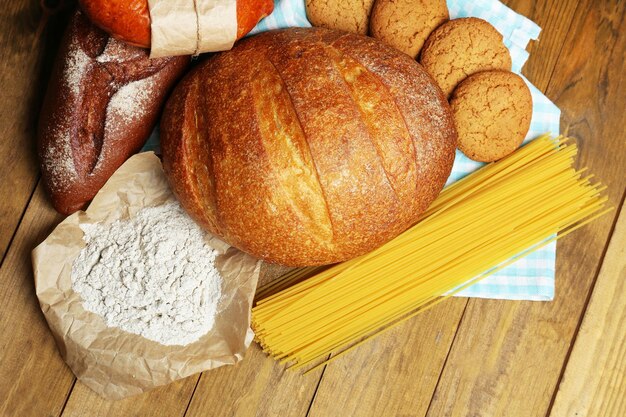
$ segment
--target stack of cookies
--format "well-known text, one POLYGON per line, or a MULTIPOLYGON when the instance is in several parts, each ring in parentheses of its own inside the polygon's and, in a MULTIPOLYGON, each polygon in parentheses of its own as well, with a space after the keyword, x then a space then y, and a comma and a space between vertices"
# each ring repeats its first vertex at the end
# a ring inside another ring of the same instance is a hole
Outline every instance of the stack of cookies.
POLYGON ((532 113, 532 100, 530 91, 522 78, 511 72, 511 57, 503 42, 503 37, 491 24, 479 18, 466 18, 450 20, 446 0, 306 0, 307 16, 313 25, 370 35, 403 52, 420 62, 435 80, 449 100, 454 114, 459 138, 459 149, 473 160, 484 162, 496 161, 511 153, 521 145, 529 129, 532 113))

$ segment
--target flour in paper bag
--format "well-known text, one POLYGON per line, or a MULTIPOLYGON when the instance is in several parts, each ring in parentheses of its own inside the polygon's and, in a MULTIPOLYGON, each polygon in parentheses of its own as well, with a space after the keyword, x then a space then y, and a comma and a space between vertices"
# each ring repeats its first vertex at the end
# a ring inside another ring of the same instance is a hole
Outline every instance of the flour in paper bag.
POLYGON ((117 221, 109 225, 103 224, 82 225, 86 246, 74 262, 72 270, 72 287, 82 297, 84 309, 100 315, 109 327, 116 327, 166 345, 186 345, 199 339, 213 327, 221 292, 222 279, 214 265, 217 252, 207 244, 207 234, 183 211, 178 202, 170 202, 160 206, 143 208, 131 219, 117 221))

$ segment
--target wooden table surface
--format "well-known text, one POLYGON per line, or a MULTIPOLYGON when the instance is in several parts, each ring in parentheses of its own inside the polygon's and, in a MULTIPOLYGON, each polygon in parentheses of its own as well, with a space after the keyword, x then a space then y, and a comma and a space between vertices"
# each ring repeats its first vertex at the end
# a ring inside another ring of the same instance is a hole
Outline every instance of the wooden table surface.
POLYGON ((626 215, 622 211, 626 182, 626 80, 624 62, 626 58, 626 0, 506 0, 507 5, 537 22, 543 29, 539 42, 530 45, 531 57, 523 73, 563 110, 562 131, 576 138, 581 150, 578 165, 587 167, 608 186, 607 192, 615 211, 558 243, 556 299, 552 302, 520 302, 456 298, 445 302, 318 371, 304 376, 278 365, 253 345, 242 363, 197 375, 130 399, 114 402, 103 400, 79 382, 61 359, 35 298, 30 252, 61 219, 49 205, 42 190, 34 149, 35 123, 52 61, 67 12, 44 18, 38 0, 5 0, 0 11, 0 323, 0 417, 9 416, 499 416, 626 416, 626 215))

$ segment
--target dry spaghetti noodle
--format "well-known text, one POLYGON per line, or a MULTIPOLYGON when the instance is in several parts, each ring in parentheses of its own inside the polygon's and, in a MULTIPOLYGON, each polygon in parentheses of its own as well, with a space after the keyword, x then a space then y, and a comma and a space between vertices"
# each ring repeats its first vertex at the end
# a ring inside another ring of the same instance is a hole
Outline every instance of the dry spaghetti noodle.
POLYGON ((507 266, 524 255, 569 233, 608 211, 604 208, 607 198, 600 195, 605 187, 590 182, 590 177, 572 168, 577 147, 561 138, 555 140, 545 136, 533 141, 505 159, 487 166, 446 188, 426 212, 417 224, 393 240, 370 253, 324 270, 295 270, 273 286, 280 292, 261 299, 252 312, 253 327, 264 350, 280 361, 292 363, 294 368, 305 366, 315 360, 341 349, 340 355, 364 341, 438 303, 446 297, 507 266), (289 286, 307 273, 316 273, 312 277, 289 286))

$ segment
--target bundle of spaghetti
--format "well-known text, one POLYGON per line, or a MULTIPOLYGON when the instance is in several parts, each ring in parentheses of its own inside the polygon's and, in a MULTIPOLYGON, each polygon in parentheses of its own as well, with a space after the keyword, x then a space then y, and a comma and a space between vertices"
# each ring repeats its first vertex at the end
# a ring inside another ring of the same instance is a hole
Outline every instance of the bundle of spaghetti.
MULTIPOLYGON (((352 260, 335 265, 259 301, 252 311, 252 323, 257 339, 265 351, 278 360, 291 363, 293 368, 298 368, 334 353, 333 359, 380 333, 436 304, 452 294, 505 267, 524 255, 568 234, 610 210, 605 208, 607 198, 600 194, 606 187, 590 182, 591 177, 573 168, 577 148, 566 139, 544 136, 531 142, 503 160, 486 166, 446 188, 415 225, 396 238, 372 252, 352 260)), ((295 275, 299 280, 306 271, 296 270, 291 277, 281 281, 281 287, 285 287, 295 275)))
POLYGON ((257 300, 262 299, 290 287, 306 278, 315 274, 327 268, 325 265, 321 267, 313 267, 295 268, 274 280, 258 288, 256 292, 255 297, 257 300))

